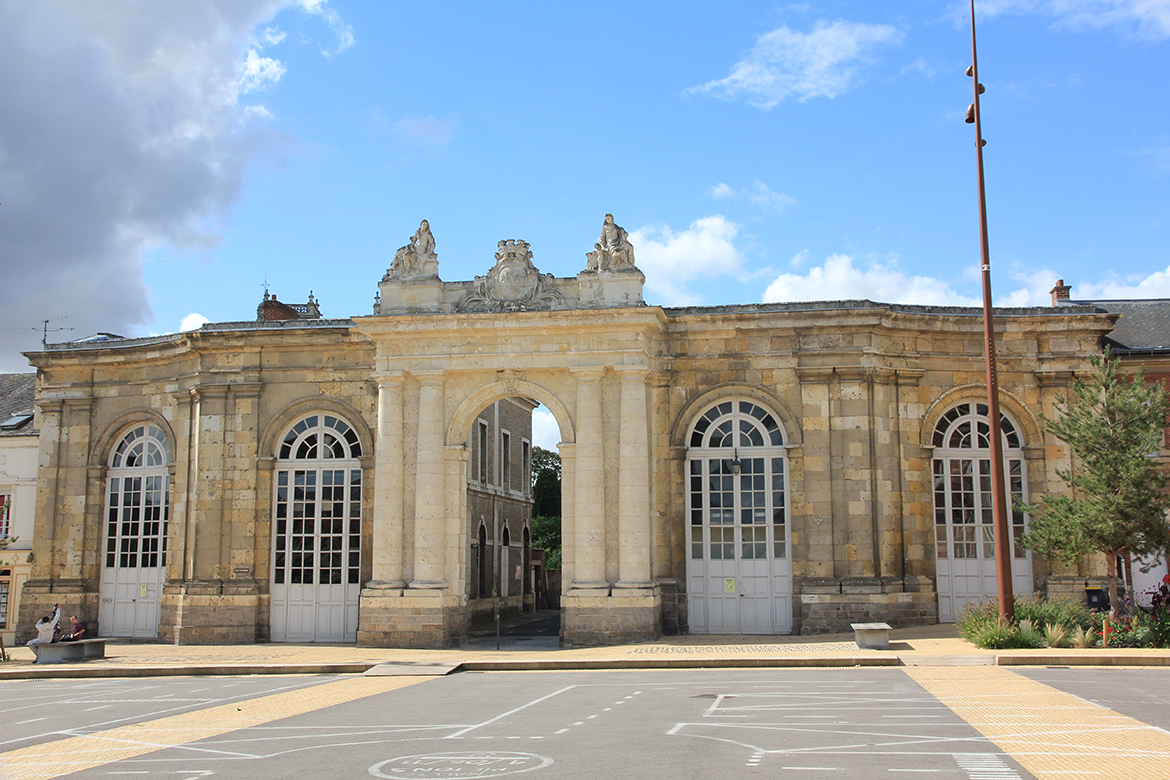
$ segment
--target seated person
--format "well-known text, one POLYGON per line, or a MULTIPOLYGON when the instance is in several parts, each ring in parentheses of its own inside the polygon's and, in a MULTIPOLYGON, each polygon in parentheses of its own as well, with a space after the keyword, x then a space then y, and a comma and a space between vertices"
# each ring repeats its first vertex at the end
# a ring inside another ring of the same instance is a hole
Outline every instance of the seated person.
POLYGON ((70 617, 70 631, 58 641, 65 642, 75 641, 81 638, 85 633, 85 626, 78 619, 76 615, 70 617))
POLYGON ((55 604, 53 613, 51 617, 47 615, 41 618, 35 625, 38 635, 27 643, 28 647, 33 650, 35 655, 37 652, 37 646, 51 644, 55 640, 55 636, 60 620, 61 612, 59 604, 55 604))

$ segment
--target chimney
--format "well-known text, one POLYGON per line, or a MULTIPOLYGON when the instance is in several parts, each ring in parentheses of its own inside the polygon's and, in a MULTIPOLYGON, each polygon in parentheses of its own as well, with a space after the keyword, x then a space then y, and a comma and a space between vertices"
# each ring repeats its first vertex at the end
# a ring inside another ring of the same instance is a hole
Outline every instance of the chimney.
POLYGON ((1063 279, 1059 279, 1050 291, 1051 297, 1051 306, 1057 306, 1061 305, 1065 302, 1070 300, 1071 287, 1065 285, 1063 279))

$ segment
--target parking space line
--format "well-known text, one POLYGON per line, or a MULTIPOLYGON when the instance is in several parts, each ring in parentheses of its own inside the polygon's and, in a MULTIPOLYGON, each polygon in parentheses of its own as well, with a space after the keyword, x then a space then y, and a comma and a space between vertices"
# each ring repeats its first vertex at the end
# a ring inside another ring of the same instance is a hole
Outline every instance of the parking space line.
POLYGON ((434 677, 356 677, 180 714, 85 735, 74 736, 0 753, 0 774, 7 780, 46 780, 210 738, 234 731, 319 710, 423 682, 434 677))

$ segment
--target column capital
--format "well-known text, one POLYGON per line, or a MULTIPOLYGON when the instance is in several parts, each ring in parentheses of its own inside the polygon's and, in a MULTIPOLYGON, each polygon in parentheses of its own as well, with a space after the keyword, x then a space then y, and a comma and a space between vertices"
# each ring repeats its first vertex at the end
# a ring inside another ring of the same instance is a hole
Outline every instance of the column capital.
POLYGON ((445 381, 446 371, 441 369, 434 370, 423 370, 411 371, 410 375, 419 381, 419 383, 425 386, 435 386, 442 385, 445 381))
POLYGON ((623 382, 627 382, 639 380, 644 380, 650 374, 650 370, 647 366, 641 365, 629 365, 627 366, 615 366, 614 369, 623 382))
POLYGON ((601 380, 605 370, 604 366, 591 366, 587 367, 576 367, 570 368, 570 374, 575 377, 578 382, 597 382, 601 380))
POLYGON ((389 372, 376 372, 371 376, 377 383, 379 387, 394 386, 401 386, 405 381, 405 372, 401 371, 393 371, 389 372))

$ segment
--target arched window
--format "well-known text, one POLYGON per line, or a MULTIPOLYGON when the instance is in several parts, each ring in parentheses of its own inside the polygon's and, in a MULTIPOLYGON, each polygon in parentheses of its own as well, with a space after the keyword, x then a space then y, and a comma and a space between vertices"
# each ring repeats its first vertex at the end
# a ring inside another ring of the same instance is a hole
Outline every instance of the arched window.
POLYGON ((784 431, 774 413, 749 400, 728 400, 713 405, 695 420, 688 437, 688 590, 691 607, 691 629, 696 632, 761 633, 784 632, 791 629, 789 541, 786 487, 787 462, 784 431))
POLYGON ((103 563, 100 587, 99 624, 103 635, 148 638, 157 636, 162 584, 165 578, 169 505, 169 442, 163 430, 154 424, 141 423, 133 426, 120 437, 109 456, 106 484, 106 519, 103 563))
MULTIPOLYGON (((941 621, 952 621, 965 604, 995 598, 995 547, 991 466, 989 406, 985 403, 968 401, 957 404, 942 415, 933 429, 932 442, 935 448, 932 466, 936 540, 936 555, 941 621)), ((1000 419, 1007 507, 1010 514, 1009 524, 1013 538, 1013 590, 1018 593, 1032 591, 1028 552, 1018 543, 1026 531, 1026 516, 1014 507, 1016 500, 1026 500, 1026 474, 1022 437, 1015 423, 1002 413, 1000 419)))
POLYGON ((273 589, 272 639, 290 641, 346 641, 355 638, 360 570, 362 507, 361 441, 352 425, 334 414, 314 413, 300 419, 288 429, 278 446, 274 489, 272 581, 273 589))
POLYGON ((107 530, 105 565, 110 568, 163 567, 166 562, 166 531, 169 502, 168 476, 169 446, 165 434, 157 426, 145 424, 134 427, 124 435, 112 452, 109 460, 107 530))

